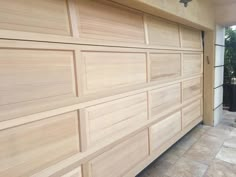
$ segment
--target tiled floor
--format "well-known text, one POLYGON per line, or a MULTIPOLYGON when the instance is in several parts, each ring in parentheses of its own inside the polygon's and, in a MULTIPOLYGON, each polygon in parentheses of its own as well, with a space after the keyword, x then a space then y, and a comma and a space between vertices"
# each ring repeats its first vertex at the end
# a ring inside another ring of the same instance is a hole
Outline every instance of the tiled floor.
POLYGON ((233 123, 236 118, 236 113, 225 111, 223 121, 216 127, 211 127, 199 125, 186 135, 172 147, 149 166, 136 177, 236 177, 236 128, 233 128, 233 123))

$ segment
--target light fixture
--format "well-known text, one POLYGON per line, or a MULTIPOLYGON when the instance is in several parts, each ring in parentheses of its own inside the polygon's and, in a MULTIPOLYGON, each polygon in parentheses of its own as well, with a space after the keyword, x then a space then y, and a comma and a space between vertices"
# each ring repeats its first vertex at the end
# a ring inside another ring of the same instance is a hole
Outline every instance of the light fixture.
POLYGON ((180 0, 179 2, 184 4, 184 7, 187 7, 188 3, 192 1, 193 0, 180 0))

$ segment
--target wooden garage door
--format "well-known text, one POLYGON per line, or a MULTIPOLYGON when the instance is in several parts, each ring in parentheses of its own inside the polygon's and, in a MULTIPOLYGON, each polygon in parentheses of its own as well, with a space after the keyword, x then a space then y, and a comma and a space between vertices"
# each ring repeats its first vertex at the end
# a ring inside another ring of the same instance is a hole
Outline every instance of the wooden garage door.
POLYGON ((188 131, 202 120, 202 99, 203 61, 201 31, 173 22, 146 14, 142 12, 106 1, 90 0, 14 0, 8 1, 0 0, 0 132, 0 177, 21 177, 30 176, 45 177, 50 176, 73 177, 107 177, 134 176, 145 166, 158 156, 188 131))

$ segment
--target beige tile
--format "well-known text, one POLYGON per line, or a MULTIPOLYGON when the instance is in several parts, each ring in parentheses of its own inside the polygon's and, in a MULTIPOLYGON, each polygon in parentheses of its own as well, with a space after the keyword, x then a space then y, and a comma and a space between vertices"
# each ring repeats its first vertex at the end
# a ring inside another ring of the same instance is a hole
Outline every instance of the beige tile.
POLYGON ((216 128, 231 132, 234 128, 233 128, 232 124, 233 125, 232 123, 228 122, 224 122, 220 123, 220 124, 216 126, 216 128))
POLYGON ((202 146, 209 147, 209 148, 219 150, 219 149, 222 145, 224 141, 224 139, 220 137, 218 137, 207 135, 203 135, 199 140, 197 143, 202 146))
POLYGON ((181 158, 175 165, 168 170, 167 175, 167 176, 174 177, 202 177, 206 171, 208 167, 207 165, 203 164, 190 160, 186 158, 181 158))
POLYGON ((235 177, 236 175, 236 169, 233 165, 219 160, 216 160, 212 162, 212 163, 208 169, 205 175, 203 176, 206 177, 235 177))
POLYGON ((167 161, 162 161, 162 162, 155 166, 154 165, 152 171, 155 171, 149 174, 155 174, 157 177, 166 175, 167 171, 174 165, 172 164, 167 161))
POLYGON ((180 157, 177 155, 172 152, 174 151, 167 150, 164 154, 159 157, 157 162, 156 163, 157 165, 163 162, 164 161, 169 163, 172 164, 176 163, 177 161, 180 157))
POLYGON ((234 128, 231 132, 230 136, 235 137, 236 137, 236 128, 234 128))
POLYGON ((236 150, 235 148, 231 148, 223 146, 219 152, 216 157, 218 159, 229 163, 234 164, 236 165, 236 150))
POLYGON ((236 150, 236 137, 232 137, 232 138, 225 140, 224 144, 222 144, 226 147, 235 148, 236 150))
POLYGON ((212 148, 206 146, 202 146, 198 143, 197 143, 185 153, 184 157, 185 157, 192 160, 202 163, 206 164, 206 165, 210 164, 215 157, 218 151, 218 149, 216 152, 216 149, 212 149, 212 148))
POLYGON ((215 129, 215 127, 213 128, 214 127, 210 128, 207 132, 208 135, 214 136, 223 140, 224 139, 228 138, 230 136, 231 130, 219 128, 216 127, 215 129))

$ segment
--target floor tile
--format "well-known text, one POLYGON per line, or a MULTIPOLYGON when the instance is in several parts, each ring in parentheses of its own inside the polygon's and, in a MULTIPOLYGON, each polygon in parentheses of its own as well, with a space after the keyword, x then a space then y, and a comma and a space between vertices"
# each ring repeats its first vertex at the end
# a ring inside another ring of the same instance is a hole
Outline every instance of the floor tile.
POLYGON ((219 149, 218 150, 214 149, 211 148, 206 146, 202 146, 198 143, 197 143, 185 153, 184 157, 207 165, 210 164, 215 157, 219 149))
POLYGON ((234 148, 225 147, 223 146, 219 152, 216 157, 218 159, 229 163, 234 164, 236 165, 236 149, 234 148))
POLYGON ((230 136, 232 136, 236 137, 236 128, 234 128, 231 132, 230 136))
POLYGON ((212 149, 216 149, 220 150, 219 149, 222 145, 224 141, 224 139, 217 137, 209 135, 204 135, 199 139, 198 144, 202 146, 208 147, 212 149))
POLYGON ((225 139, 229 137, 231 133, 231 130, 229 130, 218 128, 213 127, 211 128, 207 131, 208 136, 209 135, 214 136, 218 138, 225 139))
POLYGON ((207 165, 203 164, 190 160, 186 158, 181 158, 175 165, 168 170, 167 175, 167 176, 174 177, 202 177, 206 171, 208 167, 207 165))
POLYGON ((219 160, 216 160, 212 162, 204 176, 205 177, 235 177, 236 175, 236 169, 233 165, 219 160))
POLYGON ((173 164, 177 162, 177 159, 178 161, 180 157, 173 153, 173 150, 172 152, 169 150, 168 149, 165 153, 158 158, 158 162, 156 163, 157 165, 162 162, 165 161, 171 164, 173 164))
POLYGON ((232 137, 232 138, 226 140, 223 145, 226 147, 235 148, 236 150, 236 137, 232 137))

